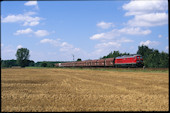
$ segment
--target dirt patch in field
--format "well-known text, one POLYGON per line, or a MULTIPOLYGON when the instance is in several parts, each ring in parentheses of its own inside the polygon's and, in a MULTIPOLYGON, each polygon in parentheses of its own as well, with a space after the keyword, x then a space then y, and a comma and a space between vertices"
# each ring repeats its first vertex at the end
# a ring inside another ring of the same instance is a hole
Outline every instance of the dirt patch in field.
POLYGON ((54 69, 2 69, 1 76, 1 106, 2 112, 31 112, 60 111, 169 111, 169 86, 168 73, 158 73, 136 72, 124 72, 112 71, 90 70, 62 69, 58 69, 52 68, 54 69))

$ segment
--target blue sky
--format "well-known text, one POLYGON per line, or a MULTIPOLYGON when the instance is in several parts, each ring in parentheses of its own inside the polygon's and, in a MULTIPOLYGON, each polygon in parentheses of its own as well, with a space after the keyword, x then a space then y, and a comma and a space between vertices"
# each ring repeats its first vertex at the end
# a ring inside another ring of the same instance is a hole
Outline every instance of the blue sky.
POLYGON ((15 54, 18 48, 26 48, 30 50, 30 59, 36 61, 69 61, 73 60, 72 54, 76 58, 74 59, 81 58, 82 60, 93 59, 97 59, 113 51, 126 52, 133 54, 137 52, 138 46, 142 45, 146 45, 150 48, 158 49, 161 53, 162 51, 169 52, 169 46, 168 39, 169 41, 168 26, 168 3, 166 0, 138 1, 119 1, 114 1, 37 1, 5 1, 1 2, 1 57, 3 60, 10 59, 16 59, 15 54))

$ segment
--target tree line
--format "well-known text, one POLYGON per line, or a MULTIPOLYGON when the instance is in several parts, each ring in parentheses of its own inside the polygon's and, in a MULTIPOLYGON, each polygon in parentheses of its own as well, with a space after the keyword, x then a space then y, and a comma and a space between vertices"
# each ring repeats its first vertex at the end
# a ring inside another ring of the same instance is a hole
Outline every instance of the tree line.
MULTIPOLYGON (((151 49, 147 46, 143 45, 142 46, 138 46, 138 50, 136 54, 138 54, 142 55, 144 64, 145 67, 154 68, 169 68, 169 53, 166 53, 162 51, 163 52, 160 52, 156 49, 151 49)), ((113 57, 115 58, 119 56, 128 55, 130 55, 130 53, 121 53, 118 51, 114 51, 112 52, 111 52, 107 55, 102 57, 101 59, 106 58, 113 58, 113 57)))
POLYGON ((108 55, 104 56, 101 58, 99 59, 108 58, 115 58, 119 56, 128 55, 130 55, 130 53, 126 53, 125 51, 125 53, 121 53, 118 51, 112 51, 114 52, 110 52, 108 55))
POLYGON ((33 60, 29 60, 30 55, 29 54, 29 50, 26 48, 21 48, 19 49, 18 49, 15 55, 16 56, 16 60, 12 59, 13 60, 1 60, 1 67, 4 68, 10 68, 14 66, 27 67, 55 67, 54 63, 55 64, 56 63, 60 63, 63 61, 50 62, 52 61, 40 61, 35 63, 33 60))
POLYGON ((138 47, 137 55, 138 54, 142 55, 144 60, 143 59, 144 64, 146 67, 161 68, 169 68, 169 53, 166 53, 162 51, 163 52, 160 52, 156 49, 151 49, 147 47, 149 46, 142 46, 144 45, 138 47))
POLYGON ((1 60, 1 67, 4 68, 10 68, 14 66, 27 67, 55 67, 54 63, 55 64, 56 63, 60 63, 60 61, 53 62, 47 61, 43 61, 35 62, 32 60, 26 60, 26 61, 23 66, 23 63, 22 66, 17 63, 17 60, 11 59, 13 60, 1 60))
MULTIPOLYGON (((169 53, 164 52, 160 52, 156 49, 151 49, 147 46, 141 45, 143 46, 138 46, 138 50, 136 54, 138 54, 142 55, 144 64, 145 67, 156 68, 169 68, 169 53)), ((21 48, 17 50, 16 55, 15 55, 17 59, 15 61, 14 59, 10 60, 1 60, 1 67, 10 67, 14 66, 29 67, 55 67, 55 63, 62 63, 65 61, 53 61, 55 62, 47 61, 40 61, 35 63, 33 60, 29 60, 30 55, 29 54, 29 50, 26 48, 21 48)), ((118 51, 114 51, 112 52, 111 52, 107 55, 100 58, 100 59, 107 58, 115 58, 119 56, 128 55, 130 55, 130 53, 121 53, 118 51)), ((77 61, 81 61, 81 58, 78 58, 77 61)))

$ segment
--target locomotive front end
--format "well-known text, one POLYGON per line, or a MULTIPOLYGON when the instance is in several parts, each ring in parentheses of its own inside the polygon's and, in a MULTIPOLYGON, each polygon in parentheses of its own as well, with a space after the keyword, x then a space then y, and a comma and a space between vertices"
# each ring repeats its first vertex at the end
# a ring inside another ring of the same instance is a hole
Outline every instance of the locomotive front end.
POLYGON ((144 65, 143 61, 143 57, 141 56, 136 56, 136 63, 137 67, 143 67, 144 65))

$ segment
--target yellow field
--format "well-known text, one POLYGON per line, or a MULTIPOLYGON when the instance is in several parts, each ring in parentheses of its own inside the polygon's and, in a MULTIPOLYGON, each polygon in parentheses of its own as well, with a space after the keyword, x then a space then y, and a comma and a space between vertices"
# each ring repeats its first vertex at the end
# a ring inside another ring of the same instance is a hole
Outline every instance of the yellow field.
POLYGON ((2 112, 11 112, 24 111, 28 112, 41 111, 101 111, 168 111, 169 109, 169 79, 168 81, 169 73, 165 73, 137 72, 127 72, 109 71, 93 70, 59 69, 52 68, 50 69, 1 69, 1 108, 2 112))

